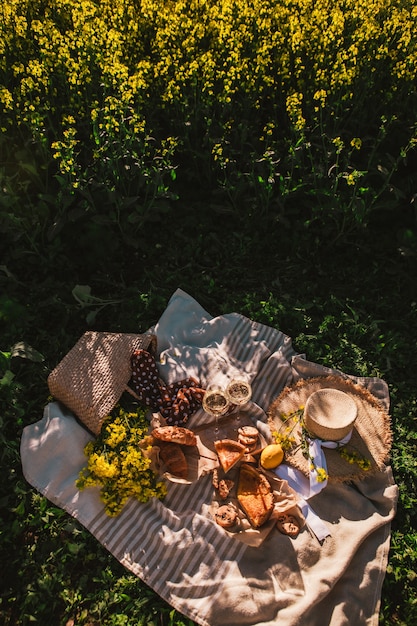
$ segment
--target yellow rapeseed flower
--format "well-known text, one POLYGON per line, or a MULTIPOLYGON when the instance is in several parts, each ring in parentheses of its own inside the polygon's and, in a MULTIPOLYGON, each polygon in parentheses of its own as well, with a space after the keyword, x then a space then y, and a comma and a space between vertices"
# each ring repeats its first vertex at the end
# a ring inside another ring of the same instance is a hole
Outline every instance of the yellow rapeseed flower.
POLYGON ((13 109, 13 97, 11 92, 5 87, 1 86, 0 89, 0 103, 2 106, 4 110, 9 110, 13 109))
MULTIPOLYGON (((78 154, 88 142, 72 147, 62 135, 66 128, 60 121, 63 112, 71 110, 77 122, 68 125, 76 127, 76 138, 90 139, 93 147, 87 158, 113 159, 113 147, 131 140, 136 133, 145 134, 145 127, 154 111, 164 109, 182 122, 200 114, 209 122, 215 119, 219 110, 220 127, 241 105, 250 112, 262 111, 261 129, 274 122, 281 123, 286 113, 290 127, 299 134, 318 127, 327 114, 340 120, 343 108, 353 111, 358 96, 368 89, 383 94, 388 79, 391 99, 414 92, 417 68, 417 8, 412 0, 390 3, 385 0, 346 0, 342 3, 325 0, 251 0, 179 0, 173 3, 160 0, 56 0, 52 3, 34 3, 30 0, 3 0, 0 4, 0 95, 3 125, 9 128, 23 125, 40 140, 64 141, 55 158, 64 160, 59 166, 76 180, 80 163, 86 163, 78 154)), ((226 133, 211 140, 226 146, 226 133)), ((260 130, 258 139, 265 141, 266 134, 260 130)))
POLYGON ((151 467, 151 460, 140 446, 147 434, 149 424, 145 416, 145 410, 141 409, 136 413, 128 413, 121 409, 115 417, 109 417, 103 424, 100 435, 94 440, 87 444, 84 451, 87 457, 87 466, 80 473, 76 484, 80 490, 93 486, 100 487, 100 496, 108 515, 114 516, 120 513, 129 498, 134 498, 141 502, 146 502, 151 498, 163 498, 167 491, 166 484, 160 480, 151 467))

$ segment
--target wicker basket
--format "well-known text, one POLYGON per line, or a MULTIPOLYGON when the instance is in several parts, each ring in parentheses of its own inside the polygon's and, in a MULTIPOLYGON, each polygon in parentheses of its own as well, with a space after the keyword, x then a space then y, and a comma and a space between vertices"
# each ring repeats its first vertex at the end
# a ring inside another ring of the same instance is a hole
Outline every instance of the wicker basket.
POLYGON ((48 378, 48 386, 53 397, 67 406, 83 423, 87 428, 95 434, 99 434, 103 422, 120 399, 124 391, 129 391, 128 384, 131 377, 131 356, 134 350, 143 349, 156 352, 156 337, 151 334, 108 333, 87 331, 78 341, 51 373, 48 378))

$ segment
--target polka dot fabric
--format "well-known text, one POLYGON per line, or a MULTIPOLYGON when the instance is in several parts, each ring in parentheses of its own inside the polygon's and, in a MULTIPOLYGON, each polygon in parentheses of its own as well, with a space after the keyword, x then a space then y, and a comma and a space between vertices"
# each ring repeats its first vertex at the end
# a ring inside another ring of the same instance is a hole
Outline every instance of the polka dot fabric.
POLYGON ((131 359, 132 371, 132 377, 131 381, 132 387, 141 402, 155 412, 159 411, 166 420, 168 425, 180 425, 186 423, 191 415, 200 407, 205 391, 199 386, 199 382, 192 377, 167 385, 160 380, 158 369, 154 358, 147 350, 139 349, 134 352, 131 359))

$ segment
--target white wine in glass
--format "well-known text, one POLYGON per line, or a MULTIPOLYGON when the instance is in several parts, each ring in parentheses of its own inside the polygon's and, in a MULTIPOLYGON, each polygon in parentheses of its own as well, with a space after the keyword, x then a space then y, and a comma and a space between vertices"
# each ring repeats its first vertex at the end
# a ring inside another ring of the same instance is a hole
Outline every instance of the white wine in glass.
POLYGON ((241 379, 232 379, 226 389, 226 395, 230 403, 236 405, 241 406, 247 403, 251 399, 252 393, 251 385, 245 380, 241 379))
POLYGON ((216 421, 215 426, 215 432, 218 433, 218 418, 226 413, 230 406, 230 403, 224 391, 219 386, 212 386, 207 388, 202 402, 202 406, 205 412, 215 417, 216 421))

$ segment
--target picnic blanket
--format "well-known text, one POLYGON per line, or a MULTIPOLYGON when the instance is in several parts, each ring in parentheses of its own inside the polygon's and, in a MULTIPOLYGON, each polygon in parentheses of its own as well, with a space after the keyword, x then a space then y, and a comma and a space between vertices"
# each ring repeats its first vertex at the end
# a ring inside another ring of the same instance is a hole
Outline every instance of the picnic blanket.
MULTIPOLYGON (((312 516, 318 516, 327 531, 320 541, 308 523, 295 540, 275 530, 257 548, 237 540, 215 524, 209 512, 213 491, 211 475, 204 475, 191 485, 169 483, 167 498, 142 504, 131 499, 117 518, 106 516, 96 487, 79 492, 74 484, 86 460, 82 449, 92 436, 63 405, 53 401, 45 407, 43 418, 24 429, 21 444, 22 468, 27 481, 52 502, 76 518, 129 570, 139 577, 173 607, 202 626, 238 626, 253 625, 308 626, 377 625, 381 591, 387 563, 390 538, 390 523, 395 513, 398 494, 390 467, 355 484, 346 483, 330 484, 309 502, 312 516)), ((253 321, 236 312, 212 318, 190 295, 179 289, 172 296, 163 314, 153 329, 158 341, 158 365, 162 379, 167 383, 193 375, 205 386, 216 379, 244 371, 251 382, 258 420, 267 422, 266 411, 283 387, 299 379, 332 373, 346 375, 308 361, 304 355, 296 353, 290 337, 278 330, 253 321)), ((359 378, 352 376, 353 380, 367 387, 388 410, 389 404, 387 384, 378 378, 359 378)))

